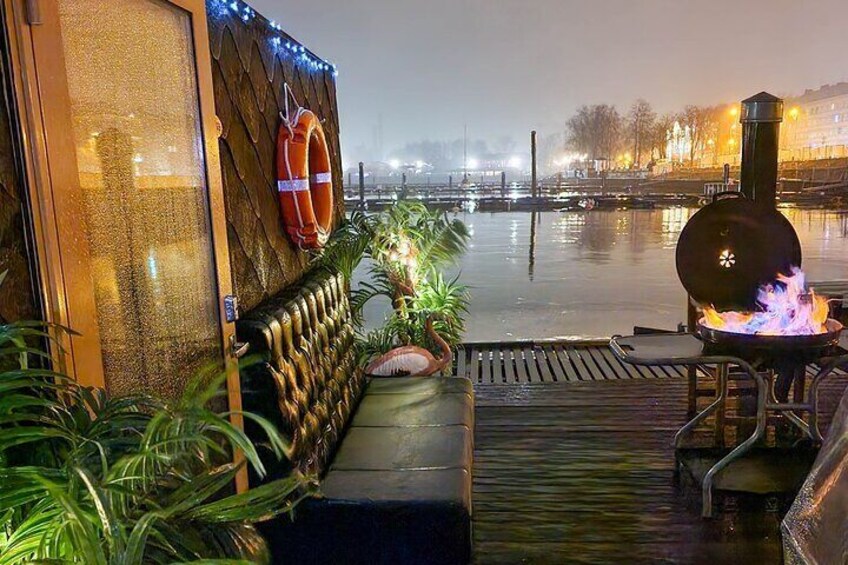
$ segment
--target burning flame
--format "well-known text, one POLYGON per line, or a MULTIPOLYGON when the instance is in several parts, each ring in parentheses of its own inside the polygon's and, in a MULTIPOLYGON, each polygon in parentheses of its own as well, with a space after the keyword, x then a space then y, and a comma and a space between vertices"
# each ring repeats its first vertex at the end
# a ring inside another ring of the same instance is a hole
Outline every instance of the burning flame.
POLYGON ((778 275, 776 283, 761 286, 758 291, 757 302, 761 310, 754 312, 718 312, 711 306, 704 307, 703 312, 702 324, 711 328, 734 333, 770 335, 807 335, 824 333, 828 331, 826 324, 829 314, 828 299, 817 295, 811 288, 807 293, 804 274, 799 268, 793 268, 791 276, 778 275))

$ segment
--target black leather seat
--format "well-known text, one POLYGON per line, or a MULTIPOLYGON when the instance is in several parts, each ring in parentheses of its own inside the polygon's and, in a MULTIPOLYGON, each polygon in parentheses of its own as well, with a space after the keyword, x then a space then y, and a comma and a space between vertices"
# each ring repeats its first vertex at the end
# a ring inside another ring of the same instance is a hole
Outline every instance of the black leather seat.
POLYGON ((322 498, 306 500, 297 508, 295 521, 279 518, 259 526, 270 542, 275 563, 321 564, 330 563, 452 564, 469 562, 471 554, 471 488, 474 418, 472 385, 465 379, 450 377, 375 379, 367 383, 353 357, 353 334, 345 282, 340 275, 315 274, 294 290, 244 316, 237 327, 240 338, 250 342, 252 351, 262 353, 263 361, 242 372, 244 407, 268 417, 293 440, 293 460, 280 463, 267 461, 273 478, 295 469, 320 476, 322 498))

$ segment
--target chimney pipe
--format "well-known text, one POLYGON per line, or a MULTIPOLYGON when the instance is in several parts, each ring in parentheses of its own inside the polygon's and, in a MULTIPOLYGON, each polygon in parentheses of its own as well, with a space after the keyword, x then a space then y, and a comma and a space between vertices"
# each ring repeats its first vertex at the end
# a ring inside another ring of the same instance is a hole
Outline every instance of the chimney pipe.
POLYGON ((776 201, 779 132, 783 114, 784 101, 766 92, 762 92, 743 101, 740 121, 743 127, 740 187, 743 194, 756 203, 766 207, 775 207, 776 201))

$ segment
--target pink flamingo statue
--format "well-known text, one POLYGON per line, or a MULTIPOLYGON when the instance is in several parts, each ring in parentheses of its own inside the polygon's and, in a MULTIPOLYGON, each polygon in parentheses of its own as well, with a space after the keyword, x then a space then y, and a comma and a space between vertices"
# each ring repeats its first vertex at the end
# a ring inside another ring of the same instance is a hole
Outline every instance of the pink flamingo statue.
POLYGON ((441 355, 437 358, 425 348, 409 345, 396 348, 378 358, 368 365, 365 371, 368 374, 378 376, 427 376, 435 374, 451 364, 453 360, 453 356, 450 346, 434 329, 432 320, 428 318, 426 322, 425 328, 429 336, 437 343, 441 350, 441 355))

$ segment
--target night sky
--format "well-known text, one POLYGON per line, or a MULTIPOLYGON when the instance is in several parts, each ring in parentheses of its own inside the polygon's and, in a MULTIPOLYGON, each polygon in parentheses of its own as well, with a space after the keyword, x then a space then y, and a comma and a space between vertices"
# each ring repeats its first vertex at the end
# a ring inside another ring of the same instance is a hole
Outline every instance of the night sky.
POLYGON ((534 127, 542 133, 557 131, 577 105, 606 102, 625 110, 637 96, 647 98, 659 112, 677 110, 686 104, 714 104, 742 99, 763 89, 782 96, 848 79, 845 32, 848 21, 848 0, 715 0, 711 1, 667 0, 251 0, 255 8, 322 57, 337 63, 343 149, 346 160, 374 159, 377 125, 382 117, 384 157, 406 142, 425 139, 446 140, 462 137, 463 123, 468 123, 469 137, 493 140, 509 136, 522 143, 534 127))

